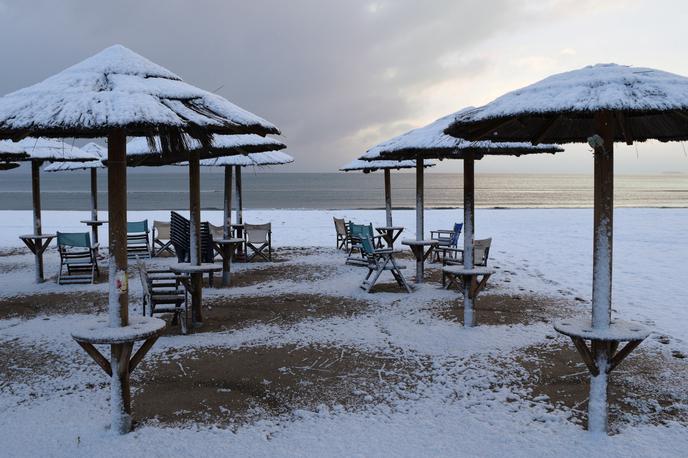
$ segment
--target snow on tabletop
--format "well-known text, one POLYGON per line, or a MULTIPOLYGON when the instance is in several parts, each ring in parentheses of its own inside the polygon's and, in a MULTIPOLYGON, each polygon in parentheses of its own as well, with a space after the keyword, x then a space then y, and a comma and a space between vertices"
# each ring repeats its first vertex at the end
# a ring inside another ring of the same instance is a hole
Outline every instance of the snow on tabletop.
POLYGON ((554 327, 557 331, 570 336, 586 339, 608 341, 625 341, 644 340, 652 331, 642 324, 623 320, 613 320, 608 328, 593 328, 589 318, 582 318, 580 319, 567 319, 555 322, 554 327))
POLYGON ((611 63, 594 65, 571 71, 553 75, 533 84, 506 94, 482 107, 457 113, 454 117, 457 122, 474 122, 493 118, 512 116, 528 113, 542 113, 568 111, 573 112, 587 112, 603 110, 658 111, 678 109, 688 109, 688 78, 667 72, 648 68, 620 65, 611 63))
POLYGON ((451 266, 443 267, 442 270, 443 272, 455 274, 474 275, 491 275, 495 273, 495 270, 487 267, 475 266, 471 268, 465 268, 461 265, 451 266))
POLYGON ((129 316, 129 326, 119 327, 110 327, 107 315, 99 317, 84 319, 76 323, 71 334, 74 339, 80 341, 89 342, 95 344, 113 344, 143 340, 160 332, 165 328, 166 324, 164 320, 158 318, 143 316, 129 316))
MULTIPOLYGON (((340 171, 373 171, 387 169, 411 169, 416 168, 416 160, 404 160, 400 161, 394 160, 382 160, 368 161, 360 159, 356 159, 340 168, 340 171)), ((426 162, 423 167, 430 167, 435 165, 434 163, 426 162)))
POLYGON ((279 133, 274 125, 218 96, 185 83, 175 74, 121 45, 114 45, 83 61, 64 70, 41 82, 14 92, 0 98, 0 129, 27 130, 54 129, 94 130, 133 125, 152 125, 182 128, 191 125, 206 127, 227 126, 259 128, 265 133, 279 133))
POLYGON ((222 264, 204 263, 199 264, 201 265, 192 265, 188 263, 178 263, 170 266, 170 269, 173 271, 183 273, 201 273, 217 271, 222 270, 222 264))
POLYGON ((436 245, 440 242, 438 240, 432 239, 419 240, 411 239, 403 239, 401 243, 404 245, 436 245))
POLYGON ((397 154, 407 154, 415 152, 422 155, 431 153, 430 157, 438 157, 437 151, 443 150, 447 155, 468 149, 473 150, 483 150, 480 154, 494 154, 514 152, 519 154, 553 152, 564 151, 556 145, 541 144, 534 147, 531 143, 517 142, 501 142, 481 141, 473 142, 453 137, 444 133, 445 129, 453 122, 456 117, 473 109, 471 107, 443 117, 423 127, 412 130, 381 143, 369 149, 360 159, 367 160, 391 159, 397 154))

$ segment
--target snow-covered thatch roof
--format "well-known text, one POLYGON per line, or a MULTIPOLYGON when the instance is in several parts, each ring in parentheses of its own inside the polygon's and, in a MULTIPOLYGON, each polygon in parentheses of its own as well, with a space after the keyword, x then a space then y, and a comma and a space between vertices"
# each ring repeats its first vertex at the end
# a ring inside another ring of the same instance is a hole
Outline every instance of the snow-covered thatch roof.
POLYGON ((262 166, 281 165, 294 162, 294 158, 290 155, 281 151, 267 151, 269 152, 252 153, 245 155, 239 155, 225 156, 211 159, 201 160, 199 165, 210 167, 235 166, 262 166))
POLYGON ((659 70, 613 64, 600 64, 551 76, 531 85, 508 93, 482 107, 458 114, 446 131, 450 135, 475 140, 488 138, 495 140, 546 142, 583 142, 596 133, 594 122, 595 114, 604 111, 611 112, 615 130, 615 141, 641 141, 652 139, 667 141, 688 139, 688 78, 659 70))
POLYGON ((530 143, 520 142, 506 142, 498 143, 490 141, 481 141, 473 142, 453 137, 443 132, 457 116, 473 109, 472 107, 443 117, 423 127, 412 130, 377 145, 367 151, 361 158, 365 160, 394 159, 404 159, 415 158, 419 153, 425 158, 436 158, 441 159, 448 158, 461 159, 465 153, 473 153, 477 159, 485 155, 517 155, 539 153, 551 153, 562 151, 560 147, 553 145, 540 145, 534 146, 530 143))
MULTIPOLYGON (((199 141, 191 140, 187 145, 190 151, 200 151, 202 158, 213 159, 219 156, 234 155, 244 155, 255 152, 274 151, 286 148, 285 144, 275 139, 253 134, 244 134, 242 135, 216 135, 212 136, 209 148, 205 148, 199 141)), ((169 154, 162 156, 161 151, 160 139, 155 139, 152 144, 147 137, 137 137, 127 142, 127 158, 129 166, 156 166, 179 162, 187 157, 169 154)))
MULTIPOLYGON (((363 171, 364 173, 373 172, 379 170, 389 169, 393 170, 402 169, 409 169, 416 168, 416 160, 405 160, 401 161, 393 160, 378 160, 370 161, 359 159, 357 159, 349 163, 339 169, 341 171, 363 171)), ((433 163, 425 161, 424 163, 424 167, 430 167, 436 165, 433 163)))
MULTIPOLYGON (((10 161, 27 160, 29 156, 23 148, 17 144, 9 141, 0 141, 0 161, 10 161)), ((8 166, 4 169, 10 168, 14 168, 17 166, 8 166)))
POLYGON ((10 141, 0 141, 0 151, 11 148, 18 148, 27 155, 22 159, 12 159, 18 161, 45 161, 58 162, 73 161, 80 162, 98 160, 100 157, 93 153, 84 151, 75 146, 67 144, 60 140, 41 138, 26 138, 18 142, 14 143, 10 141))
POLYGON ((187 135, 205 140, 210 133, 235 134, 276 134, 280 131, 271 123, 231 103, 222 97, 195 87, 182 81, 180 77, 121 45, 114 45, 83 61, 43 81, 0 98, 0 138, 20 138, 24 136, 79 137, 105 137, 113 128, 125 128, 130 136, 137 135, 144 136, 163 135, 167 151, 185 144, 187 135))
POLYGON ((54 162, 45 167, 43 171, 50 172, 84 170, 105 168, 105 164, 101 160, 107 158, 107 149, 103 146, 94 142, 90 142, 79 149, 85 152, 92 153, 101 159, 82 162, 54 162))

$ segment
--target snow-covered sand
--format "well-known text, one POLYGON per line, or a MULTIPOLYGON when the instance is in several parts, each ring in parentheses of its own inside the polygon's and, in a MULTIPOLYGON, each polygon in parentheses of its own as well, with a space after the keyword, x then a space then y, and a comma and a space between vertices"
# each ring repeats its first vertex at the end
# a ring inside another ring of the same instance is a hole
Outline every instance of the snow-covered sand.
MULTIPOLYGON (((258 345, 317 344, 345 346, 432 360, 427 380, 408 394, 380 393, 389 402, 352 412, 325 405, 311 411, 295 411, 290 419, 269 418, 231 430, 221 427, 169 427, 147 424, 127 436, 115 438, 108 434, 107 390, 84 386, 105 380, 95 365, 72 363, 64 376, 0 386, 0 450, 9 456, 157 456, 161 455, 320 456, 457 456, 586 456, 681 456, 688 446, 685 424, 674 423, 658 426, 641 418, 612 437, 593 437, 570 419, 570 412, 548 408, 545 402, 519 401, 519 391, 511 382, 521 377, 509 355, 523 347, 547 344, 546 336, 555 334, 549 323, 465 328, 431 314, 425 305, 435 299, 455 300, 456 293, 427 284, 411 295, 387 291, 369 295, 358 289, 356 282, 363 272, 343 265, 342 258, 325 249, 288 262, 327 266, 333 273, 316 281, 282 281, 260 286, 205 291, 206 297, 269 295, 312 293, 370 301, 376 306, 357 316, 302 320, 286 327, 264 322, 232 331, 160 338, 150 357, 163 357, 165 350, 219 346, 233 348, 258 345), (505 358, 504 369, 490 363, 494 357, 505 358)), ((492 283, 499 293, 530 291, 578 303, 585 315, 590 294, 592 210, 477 210, 476 237, 493 237, 492 264, 500 268, 492 283)), ((688 209, 619 209, 615 216, 614 312, 625 318, 642 321, 672 340, 671 348, 687 352, 688 290, 685 285, 688 254, 688 209)), ((384 211, 247 211, 244 219, 249 222, 272 221, 275 246, 334 247, 333 216, 383 225, 384 211)), ((0 319, 0 344, 39 345, 42 349, 57 350, 77 361, 86 361, 69 337, 69 331, 80 315, 0 319)), ((60 287, 51 282, 37 286, 32 283, 32 257, 24 254, 0 258, 0 266, 8 261, 20 266, 0 273, 0 297, 66 291, 105 291, 106 284, 60 287)), ((30 211, 0 212, 0 246, 3 250, 22 246, 17 236, 32 227, 30 211)), ((79 221, 90 215, 86 212, 43 212, 43 231, 84 231, 79 221)), ((431 210, 426 213, 426 228, 447 228, 460 218, 460 210, 431 210)), ((396 211, 395 222, 410 229, 403 236, 413 237, 413 211, 396 211)), ((168 219, 167 212, 131 212, 129 219, 168 219)), ((50 276, 57 267, 56 252, 47 252, 46 269, 50 276)), ((221 212, 204 212, 203 218, 219 224, 221 212)), ((139 292, 132 280, 132 307, 137 307, 139 292)), ((653 350, 661 345, 651 338, 642 346, 653 350)), ((236 270, 263 268, 258 265, 236 265, 236 270)))

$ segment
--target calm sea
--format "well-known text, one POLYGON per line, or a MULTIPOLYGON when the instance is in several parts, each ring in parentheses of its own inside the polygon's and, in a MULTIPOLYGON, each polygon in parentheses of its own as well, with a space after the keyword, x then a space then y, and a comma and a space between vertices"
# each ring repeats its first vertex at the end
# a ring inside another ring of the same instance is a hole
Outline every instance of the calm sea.
MULTIPOLYGON (((246 168, 243 173, 244 208, 365 209, 383 208, 383 174, 337 173, 256 173, 246 168)), ((495 174, 476 174, 476 205, 482 207, 530 208, 541 207, 592 207, 592 175, 495 174)), ((159 169, 152 171, 138 169, 128 174, 128 207, 132 210, 188 209, 188 179, 185 171, 159 169)), ((688 174, 665 174, 667 175, 616 176, 616 205, 620 207, 688 207, 688 174)), ((89 175, 81 172, 42 173, 42 207, 48 210, 76 210, 89 208, 89 175)), ((426 178, 425 199, 427 208, 460 207, 462 202, 462 175, 427 173, 426 178)), ((0 210, 31 209, 30 173, 26 169, 0 174, 0 210)), ((219 171, 203 170, 202 175, 202 205, 204 209, 221 209, 223 196, 223 174, 219 171)), ((398 208, 415 206, 415 176, 411 173, 392 174, 393 204, 398 208)), ((106 209, 106 175, 102 172, 99 176, 100 208, 106 209)))

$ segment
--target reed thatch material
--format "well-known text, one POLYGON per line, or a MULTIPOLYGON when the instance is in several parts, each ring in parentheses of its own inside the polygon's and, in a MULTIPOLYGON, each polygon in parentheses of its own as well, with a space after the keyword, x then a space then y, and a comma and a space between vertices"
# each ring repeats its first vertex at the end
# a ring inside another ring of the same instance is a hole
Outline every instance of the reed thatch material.
MULTIPOLYGON (((0 141, 0 151, 20 151, 20 157, 13 159, 8 159, 15 161, 36 161, 41 162, 45 161, 58 162, 81 162, 98 160, 99 156, 91 152, 84 151, 76 146, 65 144, 64 141, 44 138, 27 138, 15 143, 8 141, 0 141)), ((11 153, 6 155, 0 152, 0 158, 10 157, 11 153)))
MULTIPOLYGON (((416 169, 416 160, 410 160, 399 161, 393 160, 379 160, 369 161, 360 159, 356 159, 342 167, 338 170, 347 172, 350 171, 362 171, 366 173, 374 172, 378 170, 383 170, 416 169)), ((424 167, 430 167, 436 164, 429 162, 424 162, 424 167)))
POLYGON ((219 167, 236 166, 245 167, 256 166, 258 167, 289 164, 294 162, 294 158, 290 155, 281 151, 265 151, 267 152, 252 153, 245 155, 238 155, 226 156, 210 159, 201 160, 199 165, 207 167, 219 167))
POLYGON ((596 112, 607 111, 613 113, 615 128, 614 140, 629 143, 651 139, 663 141, 688 140, 688 78, 659 70, 613 64, 600 64, 551 76, 529 86, 510 92, 479 108, 457 114, 445 132, 450 135, 471 140, 489 139, 499 141, 530 141, 534 143, 553 142, 561 143, 584 142, 595 133, 594 119, 596 112))
MULTIPOLYGON (((285 144, 275 139, 253 134, 245 134, 243 135, 212 135, 209 146, 204 146, 202 142, 192 139, 188 144, 188 151, 198 152, 201 159, 206 160, 214 159, 225 156, 244 155, 279 150, 286 148, 285 144)), ((188 157, 188 152, 173 152, 163 153, 163 148, 159 140, 142 137, 136 137, 127 143, 127 165, 131 167, 140 166, 156 166, 169 165, 185 161, 188 157)), ((107 164, 107 159, 103 162, 107 164)))
POLYGON ((94 142, 91 142, 81 147, 81 150, 87 152, 97 155, 101 159, 83 162, 53 162, 42 169, 47 172, 70 171, 82 170, 99 169, 106 168, 102 160, 107 157, 107 149, 104 147, 94 142))
POLYGON ((114 45, 83 61, 43 81, 0 98, 0 138, 20 139, 29 136, 94 138, 107 136, 113 129, 124 128, 128 136, 160 136, 163 151, 184 151, 190 136, 206 143, 210 133, 231 134, 279 134, 279 130, 271 123, 233 104, 221 97, 183 82, 179 76, 120 45, 114 45))
POLYGON ((529 142, 517 142, 469 141, 451 136, 444 133, 445 130, 458 115, 475 109, 471 107, 443 117, 423 127, 412 130, 377 145, 368 150, 361 158, 366 161, 385 159, 415 159, 419 154, 425 159, 463 159, 467 153, 473 154, 475 159, 479 159, 484 155, 504 155, 518 156, 526 154, 543 153, 553 153, 563 151, 560 146, 546 144, 534 146, 529 142))

